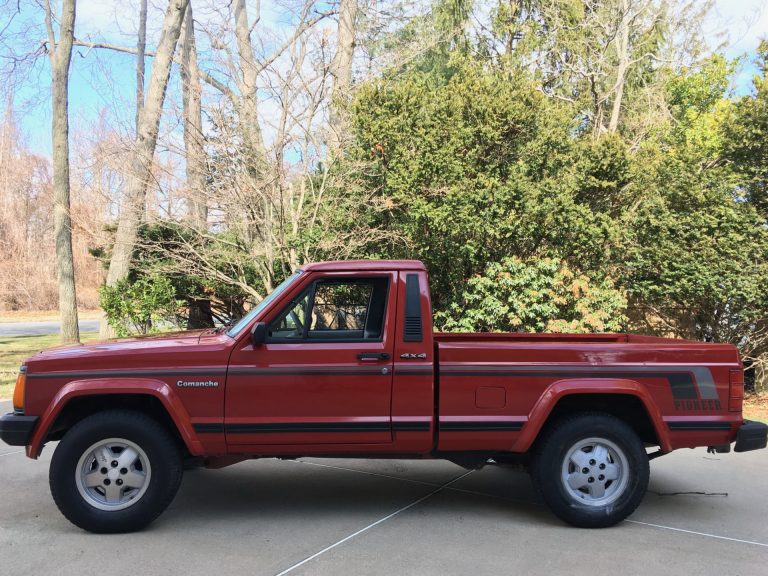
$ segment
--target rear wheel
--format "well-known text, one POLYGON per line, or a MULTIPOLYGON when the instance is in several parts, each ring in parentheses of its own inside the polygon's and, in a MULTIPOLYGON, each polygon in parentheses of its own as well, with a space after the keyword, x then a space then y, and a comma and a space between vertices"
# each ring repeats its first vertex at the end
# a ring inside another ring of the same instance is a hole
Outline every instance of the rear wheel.
POLYGON ((560 518, 573 525, 583 527, 604 527, 614 525, 629 516, 640 503, 647 489, 649 474, 649 461, 643 445, 634 430, 621 420, 608 414, 596 413, 575 415, 559 421, 545 434, 537 448, 531 472, 536 487, 551 510, 560 518))
POLYGON ((54 453, 49 474, 51 493, 61 512, 75 525, 89 531, 102 533, 125 532, 137 530, 152 522, 170 503, 178 490, 182 474, 182 461, 180 452, 173 438, 165 428, 143 413, 127 411, 108 411, 93 415, 83 420, 67 432, 54 453))

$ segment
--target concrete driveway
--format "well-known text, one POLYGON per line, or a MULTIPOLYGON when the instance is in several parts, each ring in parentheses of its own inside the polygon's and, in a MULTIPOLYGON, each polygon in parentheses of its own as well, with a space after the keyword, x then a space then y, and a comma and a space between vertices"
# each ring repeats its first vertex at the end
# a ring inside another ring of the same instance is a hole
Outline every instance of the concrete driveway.
POLYGON ((0 572, 10 575, 219 575, 420 575, 594 574, 651 575, 664 574, 761 575, 768 574, 768 450, 745 454, 708 455, 703 449, 675 453, 652 462, 651 491, 632 518, 611 529, 585 530, 564 526, 537 501, 528 475, 495 465, 470 473, 447 462, 360 460, 251 461, 217 471, 199 470, 188 472, 176 500, 156 522, 142 533, 108 536, 88 534, 74 527, 60 515, 47 491, 48 466, 54 446, 48 446, 39 462, 28 460, 21 450, 2 444, 0 448, 0 572))

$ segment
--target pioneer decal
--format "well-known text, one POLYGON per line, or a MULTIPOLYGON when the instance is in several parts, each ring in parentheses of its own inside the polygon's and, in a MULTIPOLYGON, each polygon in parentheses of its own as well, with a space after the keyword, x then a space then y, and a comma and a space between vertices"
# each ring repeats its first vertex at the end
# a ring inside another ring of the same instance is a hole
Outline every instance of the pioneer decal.
POLYGON ((721 411, 721 404, 719 400, 674 400, 674 409, 677 411, 721 411))

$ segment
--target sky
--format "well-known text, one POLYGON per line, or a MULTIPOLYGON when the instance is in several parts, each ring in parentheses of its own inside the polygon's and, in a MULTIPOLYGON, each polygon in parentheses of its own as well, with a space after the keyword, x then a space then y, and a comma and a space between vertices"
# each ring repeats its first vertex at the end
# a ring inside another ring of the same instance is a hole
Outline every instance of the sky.
MULTIPOLYGON (((133 108, 135 70, 133 55, 77 48, 73 56, 70 83, 70 116, 74 135, 97 122, 100 115, 108 110, 111 122, 117 121, 126 133, 130 133, 134 115, 133 108)), ((716 0, 705 27, 710 48, 722 50, 728 58, 742 58, 742 63, 734 79, 735 94, 748 93, 756 69, 752 61, 761 36, 768 37, 768 0, 716 0)), ((135 45, 138 14, 138 0, 78 0, 76 36, 83 40, 104 41, 127 46, 135 45)), ((31 70, 23 86, 16 90, 14 104, 27 146, 37 153, 49 157, 51 148, 50 137, 49 72, 45 58, 40 58, 41 63, 31 70)), ((290 14, 268 0, 261 0, 263 19, 278 35, 289 28, 290 14)), ((150 0, 148 42, 150 50, 162 24, 164 0, 150 0)), ((22 3, 23 18, 17 17, 11 28, 21 28, 25 23, 40 22, 38 6, 22 3)), ((214 25, 220 14, 199 2, 195 19, 205 25, 214 25)), ((6 13, 0 14, 0 31, 8 20, 7 11, 15 2, 0 0, 0 7, 5 6, 6 13)), ((29 50, 29 46, 14 45, 13 50, 29 50)), ((147 79, 150 73, 151 59, 147 59, 147 79)), ((170 95, 176 89, 172 85, 170 95)))
POLYGON ((751 85, 751 81, 757 70, 752 61, 761 38, 768 39, 768 0, 715 0, 713 8, 707 23, 706 30, 710 35, 712 48, 722 47, 725 54, 730 59, 744 56, 745 60, 734 81, 736 92, 742 94, 747 92, 751 85))

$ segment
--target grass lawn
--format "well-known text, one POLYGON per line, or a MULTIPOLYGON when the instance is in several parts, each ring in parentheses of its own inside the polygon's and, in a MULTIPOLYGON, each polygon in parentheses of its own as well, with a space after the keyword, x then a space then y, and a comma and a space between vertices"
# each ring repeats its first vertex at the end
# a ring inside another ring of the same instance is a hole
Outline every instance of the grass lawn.
MULTIPOLYGON (((60 336, 56 334, 41 336, 10 336, 0 337, 0 400, 6 400, 11 399, 18 369, 22 361, 42 350, 60 345, 60 336)), ((81 333, 81 342, 95 341, 99 333, 93 332, 91 333, 81 333)))
POLYGON ((751 395, 744 399, 743 415, 745 419, 761 421, 761 422, 768 423, 768 395, 756 396, 758 395, 751 395))

